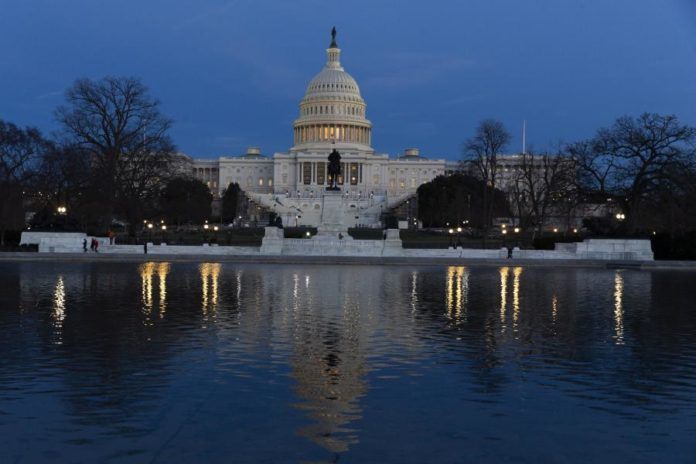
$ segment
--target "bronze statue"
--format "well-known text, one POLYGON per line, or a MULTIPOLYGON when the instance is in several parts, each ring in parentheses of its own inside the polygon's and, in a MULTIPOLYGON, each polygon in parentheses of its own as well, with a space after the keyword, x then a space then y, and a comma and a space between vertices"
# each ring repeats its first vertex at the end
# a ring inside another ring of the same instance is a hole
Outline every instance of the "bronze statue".
POLYGON ((336 38, 336 30, 335 25, 332 29, 331 33, 332 39, 330 46, 330 48, 339 48, 337 47, 336 38))
POLYGON ((341 173, 341 156, 337 150, 333 148, 333 150, 328 157, 328 161, 329 161, 327 170, 328 172, 328 185, 327 190, 340 190, 337 186, 338 177, 341 173))

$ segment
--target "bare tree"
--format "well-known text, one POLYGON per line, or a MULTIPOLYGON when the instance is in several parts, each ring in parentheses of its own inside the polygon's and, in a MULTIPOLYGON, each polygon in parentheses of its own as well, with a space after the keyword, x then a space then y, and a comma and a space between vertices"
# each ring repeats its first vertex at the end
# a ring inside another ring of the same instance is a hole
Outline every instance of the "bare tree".
POLYGON ((153 192, 161 187, 168 178, 174 147, 167 133, 172 122, 160 113, 158 101, 149 95, 146 88, 138 79, 130 77, 107 77, 99 81, 80 79, 66 92, 67 105, 57 108, 56 117, 64 128, 68 143, 89 156, 93 183, 92 191, 96 194, 96 200, 102 207, 103 214, 102 229, 107 228, 115 214, 121 214, 134 226, 140 222, 144 205, 153 198, 153 192))
POLYGON ((81 214, 84 209, 84 203, 92 198, 88 189, 92 183, 91 178, 91 170, 89 154, 74 146, 57 146, 43 156, 35 184, 42 193, 41 198, 42 202, 49 204, 59 202, 68 207, 70 216, 79 220, 84 224, 81 214))
POLYGON ((627 217, 627 232, 634 232, 641 222, 641 205, 658 192, 663 184, 670 180, 671 173, 678 172, 680 166, 686 167, 695 155, 696 129, 680 123, 676 116, 645 113, 637 118, 627 117, 619 118, 611 128, 600 129, 594 139, 571 146, 568 150, 577 164, 581 188, 586 192, 602 193, 617 200, 627 217))
POLYGON ((5 245, 5 231, 22 229, 24 225, 24 193, 36 175, 41 158, 50 148, 51 144, 43 138, 38 130, 33 128, 22 129, 11 123, 0 121, 0 245, 5 245))
POLYGON ((537 154, 532 151, 522 154, 519 165, 512 182, 514 199, 513 203, 522 228, 533 228, 536 233, 541 233, 551 216, 565 216, 569 213, 568 208, 574 207, 574 164, 572 159, 564 156, 560 151, 554 154, 544 153, 537 154))
POLYGON ((511 136, 500 121, 488 119, 480 123, 473 137, 467 140, 464 145, 464 157, 463 162, 470 165, 473 169, 475 175, 485 182, 482 196, 483 206, 483 216, 481 222, 483 226, 484 241, 489 232, 492 220, 493 202, 488 193, 489 191, 485 185, 495 190, 498 177, 498 162, 497 158, 509 143, 511 136))

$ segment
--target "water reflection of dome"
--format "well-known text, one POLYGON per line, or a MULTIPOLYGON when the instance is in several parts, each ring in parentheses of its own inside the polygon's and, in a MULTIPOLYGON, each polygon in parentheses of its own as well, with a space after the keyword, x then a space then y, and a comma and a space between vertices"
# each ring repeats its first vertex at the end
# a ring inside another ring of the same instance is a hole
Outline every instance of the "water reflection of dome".
POLYGON ((287 321, 288 338, 291 342, 290 365, 292 369, 291 376, 297 383, 294 389, 301 401, 292 406, 307 412, 313 423, 301 428, 297 433, 329 451, 335 453, 346 452, 352 444, 358 443, 358 435, 347 425, 363 417, 359 401, 367 393, 367 347, 375 326, 371 321, 361 319, 362 308, 369 306, 369 291, 362 293, 357 289, 362 285, 369 287, 369 283, 359 279, 353 281, 346 279, 343 270, 333 273, 316 276, 314 280, 302 279, 296 272, 292 279, 293 287, 283 292, 293 296, 291 317, 287 321))
MULTIPOLYGON (((340 267, 328 272, 318 272, 311 266, 296 265, 279 268, 274 279, 264 279, 260 270, 246 270, 243 279, 240 271, 220 276, 220 307, 237 306, 241 310, 232 318, 225 317, 215 322, 219 340, 230 340, 218 345, 219 354, 229 366, 241 360, 246 363, 260 344, 270 343, 274 359, 287 359, 294 397, 289 406, 302 411, 307 420, 295 431, 298 435, 331 453, 344 453, 360 441, 359 429, 352 426, 363 416, 362 401, 369 389, 368 374, 371 370, 370 355, 414 360, 423 354, 423 345, 414 329, 412 304, 418 305, 415 295, 418 273, 389 272, 377 267, 362 268, 357 273, 355 267, 340 267), (384 351, 389 346, 394 351, 384 351), (245 341, 240 344, 237 337, 245 341)), ((214 291, 207 290, 207 300, 212 301, 214 291)), ((207 275, 206 267, 200 267, 201 277, 207 275)))
POLYGON ((361 418, 362 410, 358 402, 367 390, 365 358, 356 339, 329 327, 301 339, 291 360, 293 368, 292 376, 297 382, 294 392, 305 401, 295 404, 298 409, 304 410, 315 422, 300 429, 298 433, 334 453, 346 452, 350 445, 358 443, 358 438, 352 429, 347 427, 349 423, 361 418))

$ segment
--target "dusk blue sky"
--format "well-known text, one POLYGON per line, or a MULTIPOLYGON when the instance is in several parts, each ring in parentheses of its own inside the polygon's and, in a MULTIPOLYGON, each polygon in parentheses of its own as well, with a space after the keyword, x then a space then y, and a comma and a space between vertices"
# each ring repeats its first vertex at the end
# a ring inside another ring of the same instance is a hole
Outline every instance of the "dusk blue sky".
POLYGON ((463 140, 470 136, 480 119, 499 118, 515 136, 508 151, 520 150, 522 121, 526 118, 528 143, 540 149, 589 136, 618 117, 647 111, 676 114, 684 123, 696 125, 696 0, 351 0, 339 1, 317 0, 270 1, 256 0, 0 0, 0 119, 37 127, 49 134, 56 129, 52 110, 63 101, 64 90, 77 78, 111 75, 138 75, 162 104, 163 113, 175 120, 171 135, 180 150, 196 158, 241 154, 247 146, 260 146, 265 154, 287 150, 292 144, 292 124, 308 81, 323 68, 331 26, 337 26, 343 65, 356 79, 368 105, 367 116, 373 123, 373 146, 377 151, 398 154, 408 147, 419 147, 425 156, 458 160, 463 140))

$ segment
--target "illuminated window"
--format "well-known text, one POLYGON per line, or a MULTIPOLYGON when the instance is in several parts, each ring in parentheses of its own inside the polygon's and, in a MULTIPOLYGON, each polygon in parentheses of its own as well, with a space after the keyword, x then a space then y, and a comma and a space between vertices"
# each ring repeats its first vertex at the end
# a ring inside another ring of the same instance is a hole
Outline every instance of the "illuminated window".
POLYGON ((263 178, 259 178, 258 181, 258 185, 262 187, 264 184, 264 180, 263 178))
POLYGON ((268 178, 268 182, 267 183, 268 187, 272 187, 273 185, 273 180, 272 178, 268 178))
POLYGON ((322 162, 318 162, 316 165, 317 172, 316 173, 317 184, 320 185, 324 185, 326 176, 325 171, 326 173, 326 163, 322 162))
POLYGON ((416 187, 416 180, 415 178, 411 178, 411 187, 414 188, 416 187))
POLYGON ((351 163, 350 166, 350 185, 357 185, 358 183, 358 164, 356 163, 351 163))
POLYGON ((312 172, 311 171, 312 166, 310 162, 306 162, 301 165, 303 165, 302 170, 303 168, 303 184, 306 185, 310 185, 311 183, 312 172))
POLYGON ((345 164, 346 163, 341 163, 340 173, 339 174, 337 180, 337 184, 342 185, 344 184, 345 164))

